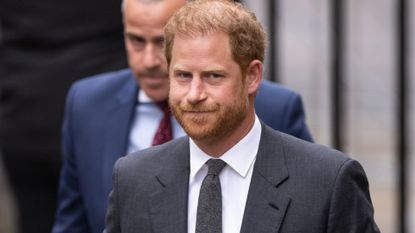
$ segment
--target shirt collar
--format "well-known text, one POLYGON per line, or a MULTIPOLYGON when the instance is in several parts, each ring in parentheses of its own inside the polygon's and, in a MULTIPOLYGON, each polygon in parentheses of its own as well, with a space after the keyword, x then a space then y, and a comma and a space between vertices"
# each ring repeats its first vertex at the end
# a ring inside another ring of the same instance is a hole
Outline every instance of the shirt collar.
MULTIPOLYGON (((261 125, 257 116, 255 115, 254 125, 245 137, 241 139, 238 143, 231 148, 220 157, 229 166, 242 177, 246 177, 250 168, 255 160, 258 151, 261 133, 261 125)), ((208 160, 213 158, 208 155, 199 148, 190 137, 190 177, 193 178, 199 171, 208 160)))
POLYGON ((153 103, 152 99, 144 92, 146 91, 139 91, 138 94, 138 103, 153 103))

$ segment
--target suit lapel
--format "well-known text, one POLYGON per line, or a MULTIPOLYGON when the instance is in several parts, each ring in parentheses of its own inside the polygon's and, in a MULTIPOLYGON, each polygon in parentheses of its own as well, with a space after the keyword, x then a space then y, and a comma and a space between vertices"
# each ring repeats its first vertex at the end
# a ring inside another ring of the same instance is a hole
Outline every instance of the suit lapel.
POLYGON ((152 221, 152 225, 155 233, 187 232, 187 213, 188 191, 189 169, 190 171, 189 158, 190 154, 188 140, 187 138, 182 138, 171 151, 167 156, 167 160, 160 165, 160 170, 155 178, 156 184, 159 188, 150 199, 150 213, 152 221))
POLYGON ((112 172, 115 161, 126 154, 126 150, 128 143, 128 139, 130 127, 134 114, 138 92, 137 85, 132 74, 131 76, 119 91, 115 95, 111 102, 108 102, 108 110, 106 118, 105 143, 105 150, 104 150, 102 171, 103 193, 108 194, 112 188, 112 172))
POLYGON ((271 233, 277 233, 282 223, 290 202, 290 198, 284 195, 279 186, 287 180, 289 175, 286 166, 282 146, 280 140, 271 129, 262 124, 262 134, 259 148, 248 195, 243 221, 241 229, 241 233, 249 233, 253 232, 260 233, 264 232, 271 233))

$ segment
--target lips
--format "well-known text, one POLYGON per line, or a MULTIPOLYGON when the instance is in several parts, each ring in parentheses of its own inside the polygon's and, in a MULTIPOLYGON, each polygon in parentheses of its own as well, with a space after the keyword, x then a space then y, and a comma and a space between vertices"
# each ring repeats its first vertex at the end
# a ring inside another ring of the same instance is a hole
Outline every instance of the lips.
POLYGON ((182 110, 182 114, 181 115, 187 119, 194 122, 195 123, 199 124, 203 124, 206 123, 207 119, 212 118, 210 117, 215 116, 215 112, 217 111, 211 110, 196 110, 198 111, 192 110, 190 111, 182 110))
POLYGON ((212 107, 206 108, 205 106, 204 108, 198 107, 190 107, 186 106, 188 107, 180 107, 180 108, 183 113, 196 114, 203 114, 210 113, 214 112, 218 110, 218 108, 212 107))
POLYGON ((151 80, 155 80, 155 81, 159 80, 163 80, 168 79, 168 73, 158 70, 154 71, 146 71, 138 73, 138 77, 140 77, 142 79, 151 80))
POLYGON ((168 84, 168 77, 166 76, 141 76, 140 79, 141 81, 139 82, 145 82, 146 85, 150 87, 157 87, 166 85, 167 82, 168 84))
POLYGON ((212 113, 215 111, 183 111, 184 114, 194 115, 196 116, 200 116, 212 113))

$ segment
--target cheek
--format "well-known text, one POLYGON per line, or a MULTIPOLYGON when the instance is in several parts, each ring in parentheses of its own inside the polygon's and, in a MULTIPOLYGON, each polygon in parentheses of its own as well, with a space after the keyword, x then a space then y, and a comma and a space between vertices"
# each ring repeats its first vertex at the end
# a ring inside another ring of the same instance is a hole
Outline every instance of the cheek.
POLYGON ((140 71, 142 68, 141 64, 143 63, 140 61, 140 57, 141 57, 138 52, 134 51, 127 51, 128 55, 128 62, 131 69, 136 71, 140 71))
POLYGON ((127 54, 129 57, 133 54, 133 50, 134 51, 132 46, 131 45, 127 40, 125 43, 126 52, 127 50, 127 54))
POLYGON ((187 100, 187 95, 189 91, 189 86, 180 84, 171 80, 170 79, 169 94, 170 98, 177 104, 188 101, 187 100))
POLYGON ((139 61, 141 56, 140 57, 140 52, 135 51, 134 49, 129 49, 131 50, 127 50, 128 54, 128 57, 130 61, 135 62, 139 61))
POLYGON ((175 103, 179 101, 180 99, 180 91, 178 85, 175 84, 175 82, 170 80, 169 89, 169 98, 172 103, 175 103))
POLYGON ((216 87, 210 92, 209 96, 217 102, 227 103, 228 104, 232 104, 239 100, 241 95, 244 90, 239 86, 235 85, 231 85, 229 86, 216 87))
POLYGON ((128 58, 130 62, 130 63, 134 64, 134 62, 136 62, 140 60, 140 57, 142 57, 141 53, 143 52, 139 51, 133 47, 130 43, 127 42, 126 45, 126 50, 128 58))

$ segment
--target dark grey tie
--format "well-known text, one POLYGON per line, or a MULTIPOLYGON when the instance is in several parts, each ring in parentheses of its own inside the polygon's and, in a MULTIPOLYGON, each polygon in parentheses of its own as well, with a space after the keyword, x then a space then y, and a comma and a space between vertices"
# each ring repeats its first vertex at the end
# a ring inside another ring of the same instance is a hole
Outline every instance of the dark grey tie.
POLYGON ((222 203, 221 188, 220 181, 218 176, 222 169, 226 166, 225 162, 219 159, 211 159, 207 162, 208 166, 208 173, 204 179, 201 186, 198 203, 196 225, 196 233, 222 233, 222 203))

